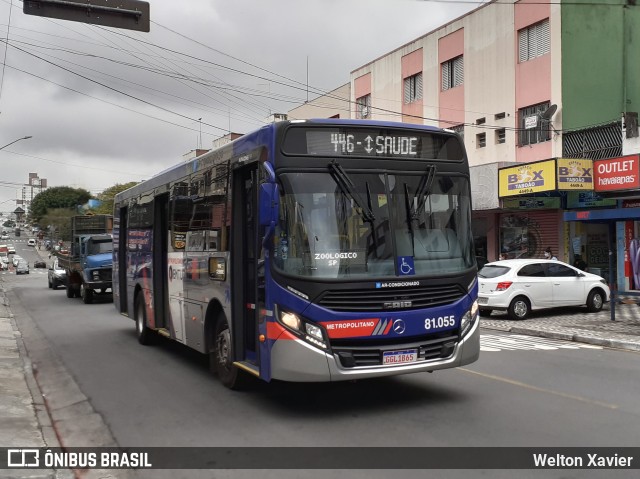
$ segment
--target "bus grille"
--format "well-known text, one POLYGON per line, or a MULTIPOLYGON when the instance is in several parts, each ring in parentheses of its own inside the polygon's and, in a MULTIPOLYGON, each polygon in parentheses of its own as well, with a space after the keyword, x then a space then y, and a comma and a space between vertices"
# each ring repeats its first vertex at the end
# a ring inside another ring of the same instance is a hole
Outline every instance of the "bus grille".
POLYGON ((415 343, 410 344, 377 346, 370 347, 364 346, 346 346, 332 347, 332 351, 339 359, 342 366, 346 368, 357 367, 379 366, 382 365, 382 355, 383 351, 393 350, 418 349, 418 361, 425 361, 439 359, 446 359, 452 355, 459 338, 457 335, 452 335, 429 340, 425 340, 415 343))
POLYGON ((321 298, 318 303, 322 306, 331 310, 348 312, 367 311, 408 310, 450 304, 462 298, 466 293, 462 287, 456 284, 444 284, 403 288, 348 290, 328 290, 321 298))

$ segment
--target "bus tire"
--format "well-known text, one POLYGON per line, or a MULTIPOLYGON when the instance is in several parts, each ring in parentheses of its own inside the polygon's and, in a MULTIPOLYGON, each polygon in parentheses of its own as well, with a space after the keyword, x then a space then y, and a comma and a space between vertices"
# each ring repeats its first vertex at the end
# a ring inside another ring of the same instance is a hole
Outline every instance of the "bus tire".
POLYGON ((84 304, 91 304, 93 301, 93 291, 84 287, 84 285, 80 285, 80 294, 84 304))
POLYGON ((139 343, 143 345, 150 345, 152 341, 152 337, 153 331, 147 327, 146 314, 146 308, 143 299, 143 293, 141 292, 136 299, 135 310, 136 333, 137 337, 139 343))
POLYGON ((220 317, 216 323, 214 339, 214 346, 209 355, 210 370, 217 376, 223 385, 230 389, 241 389, 244 382, 244 373, 232 364, 232 344, 229 327, 226 318, 220 317))

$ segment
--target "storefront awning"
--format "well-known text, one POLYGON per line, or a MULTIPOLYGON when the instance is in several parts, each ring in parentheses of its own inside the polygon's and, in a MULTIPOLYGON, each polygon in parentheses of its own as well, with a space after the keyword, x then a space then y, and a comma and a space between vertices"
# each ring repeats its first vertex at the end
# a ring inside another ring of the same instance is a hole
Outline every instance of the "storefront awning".
POLYGON ((572 211, 564 212, 563 217, 564 221, 613 221, 636 220, 640 220, 640 208, 616 208, 614 209, 584 210, 580 211, 572 211))

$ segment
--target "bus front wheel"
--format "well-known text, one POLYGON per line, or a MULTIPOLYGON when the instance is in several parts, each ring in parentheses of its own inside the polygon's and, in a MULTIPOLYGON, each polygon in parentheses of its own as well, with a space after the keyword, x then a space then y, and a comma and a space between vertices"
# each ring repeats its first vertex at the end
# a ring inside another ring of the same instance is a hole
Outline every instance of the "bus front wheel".
POLYGON ((216 326, 213 351, 209 353, 210 370, 217 376, 223 385, 231 389, 237 389, 241 388, 243 380, 243 373, 236 367, 232 364, 232 341, 228 324, 226 318, 220 318, 217 322, 216 326))
POLYGON ((144 301, 141 293, 136 300, 135 315, 136 327, 136 331, 138 342, 143 345, 147 345, 151 344, 151 335, 154 333, 147 327, 146 314, 146 309, 144 301))

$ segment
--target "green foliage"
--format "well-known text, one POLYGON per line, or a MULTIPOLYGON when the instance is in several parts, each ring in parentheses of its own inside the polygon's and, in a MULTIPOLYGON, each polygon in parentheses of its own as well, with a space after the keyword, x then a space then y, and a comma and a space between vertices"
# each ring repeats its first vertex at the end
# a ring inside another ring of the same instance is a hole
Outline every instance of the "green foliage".
POLYGON ((47 211, 46 215, 41 218, 40 223, 48 229, 47 238, 54 240, 58 240, 71 241, 71 217, 77 215, 77 214, 74 210, 66 208, 55 208, 47 211))
POLYGON ((90 192, 81 188, 74 188, 63 186, 61 187, 52 187, 36 195, 32 201, 29 214, 29 221, 35 224, 41 224, 43 217, 47 214, 49 209, 68 209, 75 213, 76 206, 84 204, 91 198, 90 192))
POLYGON ((113 186, 106 189, 96 197, 103 203, 96 208, 92 209, 92 212, 96 214, 113 214, 113 208, 114 198, 116 194, 126 190, 138 184, 138 182, 133 181, 123 184, 116 184, 113 186))

